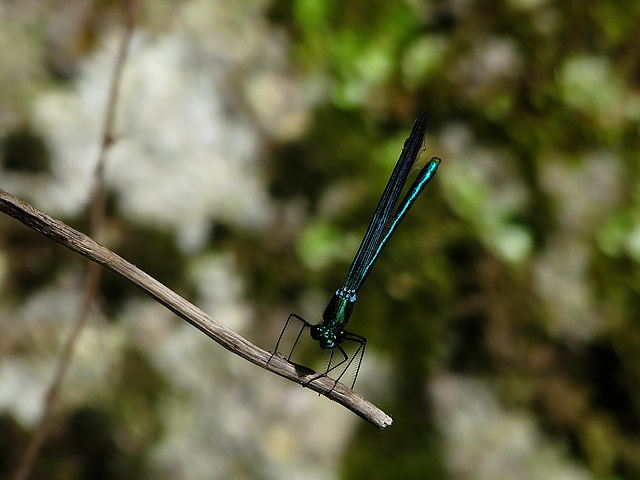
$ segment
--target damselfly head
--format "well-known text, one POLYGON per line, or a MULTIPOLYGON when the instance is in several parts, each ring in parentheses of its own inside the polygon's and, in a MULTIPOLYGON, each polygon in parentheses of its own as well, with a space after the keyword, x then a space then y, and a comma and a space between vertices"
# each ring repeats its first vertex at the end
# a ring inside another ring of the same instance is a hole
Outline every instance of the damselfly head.
POLYGON ((346 332, 342 329, 335 330, 335 329, 327 327, 321 324, 318 324, 311 327, 310 332, 311 337, 319 343, 322 350, 330 350, 343 343, 346 339, 346 332))

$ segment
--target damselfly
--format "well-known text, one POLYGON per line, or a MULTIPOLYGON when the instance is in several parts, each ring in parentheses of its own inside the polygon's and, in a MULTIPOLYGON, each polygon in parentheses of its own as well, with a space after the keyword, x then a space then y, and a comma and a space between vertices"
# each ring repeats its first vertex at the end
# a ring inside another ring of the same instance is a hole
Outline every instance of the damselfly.
POLYGON ((410 135, 404 144, 402 152, 383 193, 342 287, 337 290, 327 305, 320 323, 313 324, 293 312, 289 317, 280 335, 272 356, 277 352, 284 334, 293 318, 302 323, 287 359, 290 360, 294 350, 304 332, 308 329, 313 340, 317 341, 321 349, 331 352, 326 370, 309 381, 325 376, 343 366, 342 371, 335 381, 339 381, 355 360, 357 365, 352 384, 353 389, 359 371, 366 344, 366 338, 362 336, 345 330, 355 304, 357 294, 389 240, 406 214, 426 185, 435 174, 441 160, 434 156, 420 171, 402 201, 395 207, 407 181, 408 176, 424 146, 427 124, 427 113, 423 112, 417 120, 410 135), (356 350, 350 358, 344 348, 345 342, 354 342, 356 350))

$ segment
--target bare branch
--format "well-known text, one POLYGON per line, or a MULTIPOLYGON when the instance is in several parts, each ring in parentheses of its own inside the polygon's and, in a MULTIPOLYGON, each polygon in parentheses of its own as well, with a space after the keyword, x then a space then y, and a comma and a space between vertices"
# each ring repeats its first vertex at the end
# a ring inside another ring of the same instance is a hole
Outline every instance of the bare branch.
MULTIPOLYGON (((14 473, 13 480, 22 480, 26 479, 48 434, 52 415, 58 401, 60 391, 73 357, 75 347, 86 324, 91 306, 98 294, 102 271, 96 263, 88 262, 82 299, 71 331, 65 343, 58 359, 54 375, 45 395, 42 415, 14 473)), ((136 13, 139 5, 137 0, 129 0, 124 3, 125 27, 122 33, 110 85, 98 157, 94 173, 94 181, 90 215, 91 221, 91 234, 96 238, 100 238, 105 218, 106 192, 104 176, 104 168, 107 152, 114 141, 115 136, 114 127, 122 74, 134 30, 136 13)))
MULTIPOLYGON (((49 216, 0 189, 0 210, 64 246, 130 281, 157 301, 231 352, 256 365, 299 384, 304 385, 315 377, 316 373, 304 367, 298 367, 288 362, 279 355, 275 355, 267 365, 271 353, 261 349, 220 323, 152 277, 84 234, 49 216)), ((307 387, 344 406, 364 419, 381 429, 392 424, 392 418, 363 397, 342 384, 336 383, 328 377, 321 377, 308 384, 307 387)))

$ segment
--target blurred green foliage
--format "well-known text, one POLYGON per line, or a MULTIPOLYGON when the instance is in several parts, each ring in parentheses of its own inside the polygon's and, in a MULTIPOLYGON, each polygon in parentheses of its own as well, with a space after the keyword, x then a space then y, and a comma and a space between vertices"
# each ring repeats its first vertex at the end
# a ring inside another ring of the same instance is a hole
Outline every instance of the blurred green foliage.
POLYGON ((430 112, 431 124, 426 153, 444 156, 435 183, 424 192, 360 295, 350 328, 368 337, 371 346, 395 364, 389 408, 425 425, 399 420, 381 436, 362 424, 345 457, 345 478, 443 478, 436 430, 427 426, 430 406, 421 390, 422 380, 443 369, 482 377, 496 385, 506 404, 528 409, 549 434, 567 441, 573 455, 603 479, 640 477, 640 365, 638 236, 640 204, 638 174, 640 138, 639 3, 535 1, 301 1, 272 3, 271 20, 287 29, 292 39, 295 63, 301 73, 325 79, 328 100, 304 142, 305 161, 279 171, 296 176, 295 191, 318 188, 312 168, 335 173, 336 182, 354 174, 346 170, 354 159, 358 162, 357 178, 370 175, 370 182, 344 210, 320 224, 315 220, 301 239, 305 258, 328 256, 343 264, 321 284, 327 291, 340 282, 349 260, 332 254, 337 246, 362 233, 390 168, 370 161, 389 151, 380 139, 405 136, 418 112, 425 107, 430 112), (369 152, 342 141, 356 133, 368 137, 369 152), (391 471, 382 470, 379 458, 396 458, 391 471), (366 122, 354 121, 347 130, 342 119, 355 113, 366 122), (309 254, 309 239, 319 241, 327 240, 309 254), (316 137, 335 139, 330 147, 316 137), (336 224, 344 239, 336 241, 336 224))

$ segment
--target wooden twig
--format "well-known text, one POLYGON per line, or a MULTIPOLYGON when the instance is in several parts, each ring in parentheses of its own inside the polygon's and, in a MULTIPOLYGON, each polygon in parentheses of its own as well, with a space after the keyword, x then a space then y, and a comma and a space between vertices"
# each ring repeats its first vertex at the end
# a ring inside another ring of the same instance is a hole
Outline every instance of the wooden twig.
MULTIPOLYGON (((47 215, 25 202, 0 189, 0 210, 64 246, 128 280, 181 318, 200 330, 229 351, 256 365, 299 384, 304 385, 317 375, 309 369, 297 367, 279 355, 274 355, 270 362, 271 353, 259 348, 227 327, 217 322, 204 312, 143 271, 84 234, 75 230, 64 223, 47 215)), ((321 377, 305 386, 342 405, 379 428, 384 428, 392 423, 391 417, 361 396, 344 385, 326 377, 321 377)))

